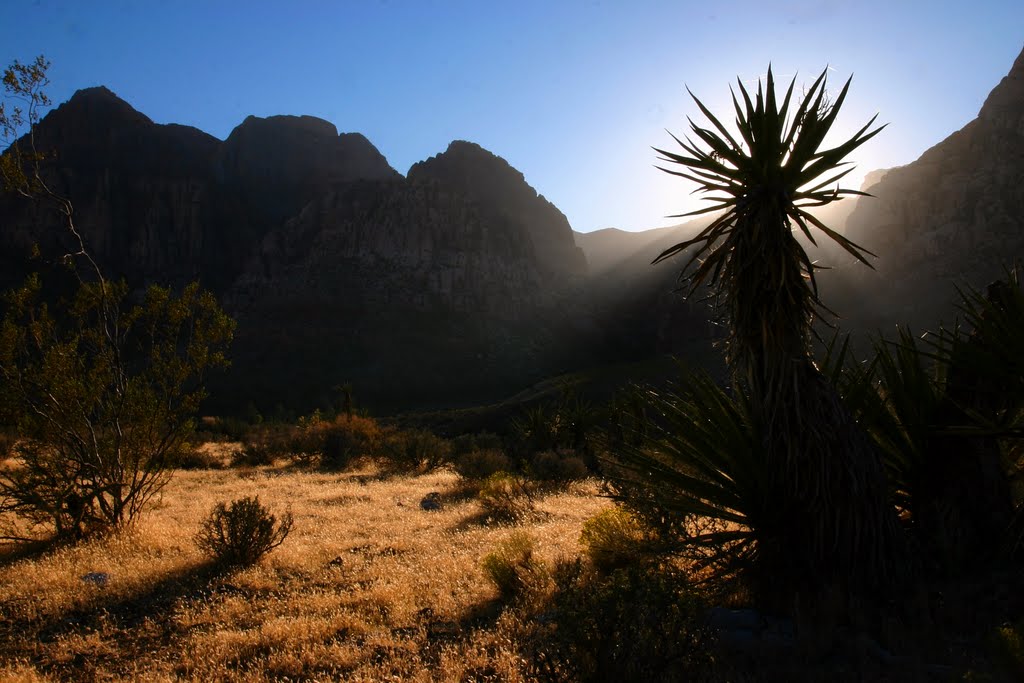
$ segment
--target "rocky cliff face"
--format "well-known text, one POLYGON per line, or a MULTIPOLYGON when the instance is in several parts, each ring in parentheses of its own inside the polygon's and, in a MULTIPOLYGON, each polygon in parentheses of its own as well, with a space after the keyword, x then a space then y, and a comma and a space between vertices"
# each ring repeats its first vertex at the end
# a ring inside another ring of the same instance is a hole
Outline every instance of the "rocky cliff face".
POLYGON ((846 234, 879 255, 876 274, 862 268, 846 268, 845 285, 851 287, 849 306, 857 323, 887 329, 898 321, 918 328, 933 327, 941 317, 949 323, 953 316, 954 283, 981 288, 1003 274, 1003 267, 1024 256, 1024 51, 1005 78, 990 94, 976 119, 923 154, 916 162, 884 173, 868 191, 877 198, 861 200, 847 222, 846 234))
MULTIPOLYGON (((292 367, 291 373, 312 370, 319 375, 357 383, 363 395, 380 404, 429 406, 498 399, 511 390, 580 364, 587 355, 580 340, 587 328, 578 291, 566 275, 555 275, 540 263, 523 222, 496 218, 493 206, 471 199, 450 184, 400 179, 345 183, 316 198, 280 228, 270 232, 226 298, 244 328, 259 328, 262 334, 241 340, 236 348, 237 386, 254 382, 252 393, 267 393, 272 386, 287 387, 290 382, 273 380, 271 369, 292 367), (296 355, 310 362, 302 368, 293 368, 296 355)), ((315 387, 314 376, 297 382, 298 386, 315 387)))
POLYGON ((489 219, 504 226, 533 253, 537 262, 548 276, 560 279, 566 276, 581 276, 586 274, 587 266, 583 253, 575 244, 571 227, 563 214, 551 203, 527 184, 523 175, 504 160, 473 143, 454 140, 445 152, 412 166, 408 174, 409 180, 416 183, 438 183, 474 202, 489 219))
MULTIPOLYGON (((389 408, 448 404, 500 397, 548 374, 583 363, 582 355, 567 350, 588 324, 578 300, 578 281, 587 268, 564 216, 503 160, 471 143, 454 142, 447 152, 415 166, 407 179, 398 174, 363 135, 338 132, 332 124, 309 116, 249 117, 223 142, 192 128, 156 124, 102 87, 81 91, 46 117, 36 130, 40 149, 54 152, 43 170, 55 190, 73 200, 78 228, 109 275, 124 276, 136 287, 152 281, 179 286, 196 279, 215 291, 238 321, 233 375, 216 389, 226 410, 254 399, 266 410, 278 401, 305 409, 328 401, 336 384, 352 381, 362 398, 389 408)), ((51 260, 67 252, 66 235, 53 211, 42 203, 0 198, 0 247, 8 285, 29 267, 25 256, 37 241, 51 260)))

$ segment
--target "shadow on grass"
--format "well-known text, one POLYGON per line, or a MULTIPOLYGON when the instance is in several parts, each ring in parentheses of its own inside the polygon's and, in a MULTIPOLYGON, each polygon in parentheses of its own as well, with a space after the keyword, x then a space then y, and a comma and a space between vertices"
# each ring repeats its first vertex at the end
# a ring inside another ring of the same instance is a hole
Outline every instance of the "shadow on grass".
POLYGON ((39 559, 53 552, 64 545, 48 538, 39 540, 15 541, 0 544, 0 568, 9 566, 21 561, 39 559))
POLYGON ((126 629, 137 626, 147 619, 155 623, 162 622, 177 602, 208 598, 218 591, 213 585, 217 580, 229 575, 235 568, 211 562, 203 562, 166 575, 156 582, 137 592, 119 596, 115 599, 68 612, 44 625, 37 632, 41 640, 53 639, 70 632, 97 630, 101 625, 105 628, 126 629))
POLYGON ((92 656, 82 652, 51 656, 50 651, 66 650, 63 641, 98 633, 107 642, 116 643, 117 654, 108 660, 116 669, 130 666, 139 661, 177 650, 183 642, 181 628, 174 619, 175 609, 179 603, 203 600, 234 588, 229 584, 219 585, 219 580, 229 575, 234 568, 205 561, 168 574, 135 592, 113 596, 107 602, 101 599, 84 608, 75 609, 40 620, 11 621, 8 629, 0 629, 0 655, 34 661, 40 672, 61 680, 79 680, 89 678, 97 663, 92 656))

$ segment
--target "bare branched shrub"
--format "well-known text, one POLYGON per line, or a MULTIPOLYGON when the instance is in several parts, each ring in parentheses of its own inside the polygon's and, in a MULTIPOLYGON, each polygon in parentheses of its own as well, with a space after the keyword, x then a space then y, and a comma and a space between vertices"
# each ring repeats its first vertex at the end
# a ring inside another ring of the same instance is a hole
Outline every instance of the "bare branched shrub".
POLYGON ((204 522, 195 538, 196 545, 206 554, 219 564, 230 566, 251 566, 285 540, 294 525, 291 513, 285 513, 280 520, 259 502, 259 497, 245 497, 227 504, 219 503, 204 522))

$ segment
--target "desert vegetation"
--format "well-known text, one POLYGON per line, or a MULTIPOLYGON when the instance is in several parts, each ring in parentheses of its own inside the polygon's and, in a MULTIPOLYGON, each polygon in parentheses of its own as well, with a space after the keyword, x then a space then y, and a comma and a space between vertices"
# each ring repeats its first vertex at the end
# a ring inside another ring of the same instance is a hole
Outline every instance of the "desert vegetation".
POLYGON ((817 345, 814 324, 824 316, 812 262, 793 233, 820 231, 862 262, 870 255, 808 212, 853 191, 834 189, 844 157, 881 130, 869 124, 835 148, 821 149, 849 89, 828 100, 824 72, 798 100, 792 83, 779 100, 771 70, 753 97, 740 82, 733 133, 695 98, 712 129, 693 124, 682 153, 660 151, 675 173, 713 193, 713 222, 695 238, 665 251, 659 259, 687 252, 690 292, 709 287, 727 328, 728 383, 685 368, 659 387, 634 387, 599 405, 567 388, 556 399, 527 401, 498 432, 448 433, 359 410, 347 384, 337 407, 290 420, 210 416, 198 420, 208 372, 226 365, 233 323, 198 285, 136 292, 104 275, 76 229, 71 203, 49 189, 30 133, 45 99, 46 61, 10 67, 3 84, 29 108, 0 112, 5 137, 28 127, 28 147, 3 157, 4 188, 56 208, 77 250, 67 255, 71 296, 32 277, 4 298, 0 345, 0 675, 17 680, 609 680, 1010 680, 1024 673, 1024 454, 1021 449, 1024 289, 1015 269, 986 293, 961 291, 962 326, 879 340, 862 356, 841 333, 817 345))

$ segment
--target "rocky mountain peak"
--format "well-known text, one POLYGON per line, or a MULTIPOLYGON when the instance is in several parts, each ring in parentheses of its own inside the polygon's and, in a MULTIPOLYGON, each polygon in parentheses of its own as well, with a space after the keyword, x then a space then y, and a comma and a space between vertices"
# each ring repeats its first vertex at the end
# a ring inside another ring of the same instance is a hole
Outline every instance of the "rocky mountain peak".
POLYGON ((90 138, 97 136, 106 137, 117 132, 155 125, 148 117, 137 111, 105 86, 97 86, 79 90, 67 101, 49 113, 44 119, 45 123, 37 132, 37 138, 41 135, 45 141, 60 144, 63 140, 52 140, 46 136, 90 138))
POLYGON ((979 118, 1001 128, 1010 128, 1019 134, 1024 134, 1024 50, 1015 61, 1009 72, 991 92, 980 110, 979 118))
POLYGON ((526 182, 524 175, 509 164, 506 160, 475 143, 462 140, 452 141, 445 152, 413 165, 408 172, 408 179, 413 182, 434 182, 449 187, 484 208, 487 213, 506 224, 509 230, 522 231, 524 237, 531 243, 538 261, 549 273, 581 275, 586 273, 586 259, 573 240, 573 232, 564 214, 526 182))
POLYGON ((370 180, 391 179, 398 175, 371 143, 362 136, 349 134, 339 136, 336 127, 329 122, 312 116, 283 116, 261 117, 250 116, 233 130, 223 145, 220 157, 221 169, 226 179, 237 182, 263 184, 280 182, 305 185, 311 183, 323 188, 333 183, 364 179, 370 180))
POLYGON ((229 138, 246 135, 271 136, 291 135, 296 136, 315 136, 334 137, 338 135, 336 127, 331 123, 320 118, 307 115, 277 115, 266 117, 258 117, 250 114, 242 123, 233 130, 229 138))

